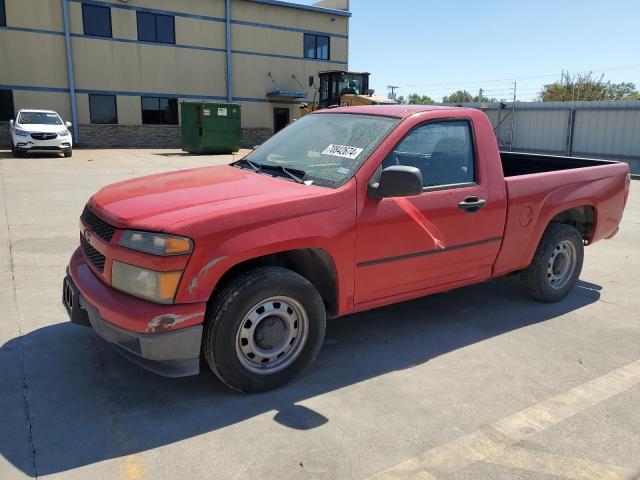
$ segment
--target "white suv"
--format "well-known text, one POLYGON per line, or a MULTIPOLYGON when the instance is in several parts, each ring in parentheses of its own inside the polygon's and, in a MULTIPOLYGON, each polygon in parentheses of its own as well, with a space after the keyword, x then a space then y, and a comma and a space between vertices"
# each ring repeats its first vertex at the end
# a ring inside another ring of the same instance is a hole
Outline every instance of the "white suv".
POLYGON ((12 143, 12 151, 15 157, 19 157, 26 153, 33 152, 63 152, 65 157, 72 157, 72 137, 68 129, 72 124, 68 122, 64 123, 57 112, 48 110, 30 110, 20 109, 17 114, 15 122, 10 120, 10 131, 12 143))

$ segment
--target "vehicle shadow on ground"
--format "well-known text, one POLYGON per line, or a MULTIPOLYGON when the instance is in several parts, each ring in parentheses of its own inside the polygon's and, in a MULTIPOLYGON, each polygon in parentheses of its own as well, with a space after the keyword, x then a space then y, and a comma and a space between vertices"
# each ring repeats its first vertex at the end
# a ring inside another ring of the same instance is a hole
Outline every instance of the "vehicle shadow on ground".
POLYGON ((242 395, 228 390, 208 372, 191 378, 167 379, 144 371, 124 360, 89 329, 65 322, 39 329, 5 343, 0 350, 0 380, 4 391, 0 392, 0 453, 17 468, 30 476, 52 474, 152 449, 219 429, 270 411, 276 411, 274 421, 291 428, 305 430, 318 427, 332 419, 295 403, 388 373, 413 367, 448 352, 579 309, 600 299, 600 286, 583 282, 563 301, 553 304, 532 302, 522 291, 517 278, 512 277, 398 304, 330 321, 323 349, 315 363, 302 378, 278 390, 257 395, 242 395), (24 391, 20 357, 24 360, 24 391))
POLYGON ((8 151, 0 151, 0 159, 16 159, 23 160, 31 158, 65 158, 61 153, 51 152, 38 152, 30 153, 27 155, 20 157, 15 157, 9 149, 8 151))

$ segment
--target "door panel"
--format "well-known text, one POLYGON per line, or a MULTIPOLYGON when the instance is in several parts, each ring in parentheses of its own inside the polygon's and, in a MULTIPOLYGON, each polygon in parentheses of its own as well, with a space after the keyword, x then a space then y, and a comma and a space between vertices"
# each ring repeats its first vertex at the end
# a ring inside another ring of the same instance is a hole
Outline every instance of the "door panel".
POLYGON ((488 277, 500 246, 501 237, 491 228, 493 213, 490 204, 476 213, 468 213, 458 208, 458 204, 471 195, 486 199, 488 192, 482 187, 475 186, 466 188, 424 193, 415 197, 389 198, 379 201, 367 200, 358 220, 356 280, 355 302, 359 303, 451 283, 462 282, 469 279, 488 277))
POLYGON ((366 197, 358 214, 356 249, 356 269, 355 304, 440 286, 444 288, 475 279, 480 280, 490 277, 492 266, 500 247, 502 231, 500 218, 503 214, 504 205, 493 204, 488 187, 477 179, 471 131, 469 122, 442 122, 418 127, 404 139, 384 161, 379 171, 391 165, 409 165, 421 169, 425 190, 421 195, 375 200, 366 197), (477 208, 469 204, 475 200, 479 201, 477 208))

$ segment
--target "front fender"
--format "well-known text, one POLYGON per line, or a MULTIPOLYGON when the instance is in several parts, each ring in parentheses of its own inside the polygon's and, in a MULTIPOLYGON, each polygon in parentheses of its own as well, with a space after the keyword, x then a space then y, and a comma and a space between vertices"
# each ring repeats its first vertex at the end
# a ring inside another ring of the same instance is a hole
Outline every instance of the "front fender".
POLYGON ((330 258, 335 268, 337 282, 340 286, 338 294, 338 309, 341 313, 349 309, 353 301, 354 268, 355 256, 355 202, 352 195, 345 195, 344 202, 340 202, 335 209, 318 211, 309 214, 267 223, 243 225, 232 230, 220 232, 203 239, 195 239, 196 247, 182 277, 176 298, 176 303, 190 303, 207 301, 223 275, 235 266, 247 261, 272 254, 301 249, 318 249, 324 251, 330 258))

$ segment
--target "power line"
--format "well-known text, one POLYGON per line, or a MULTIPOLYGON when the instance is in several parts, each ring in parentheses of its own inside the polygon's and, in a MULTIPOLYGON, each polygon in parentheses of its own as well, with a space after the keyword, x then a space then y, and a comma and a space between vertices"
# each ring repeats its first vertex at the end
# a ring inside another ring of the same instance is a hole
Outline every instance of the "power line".
MULTIPOLYGON (((552 74, 544 74, 528 76, 516 77, 497 79, 482 80, 470 82, 455 82, 454 85, 477 85, 487 83, 522 80, 543 78, 550 77, 557 77, 557 72, 552 74)), ((581 74, 592 72, 601 72, 625 69, 640 68, 640 64, 634 64, 636 65, 631 65, 611 67, 597 69, 593 69, 576 72, 578 74, 583 73, 581 74)), ((401 88, 422 88, 432 86, 443 86, 452 85, 451 81, 446 83, 425 84, 407 85, 401 88)))

